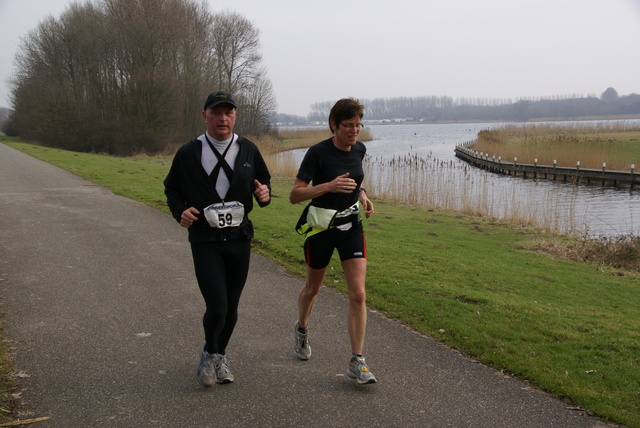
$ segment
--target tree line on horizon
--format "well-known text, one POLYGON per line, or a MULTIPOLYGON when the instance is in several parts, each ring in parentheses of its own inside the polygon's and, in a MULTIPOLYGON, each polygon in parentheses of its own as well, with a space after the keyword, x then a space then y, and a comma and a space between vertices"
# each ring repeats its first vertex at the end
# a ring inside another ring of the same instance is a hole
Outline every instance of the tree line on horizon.
POLYGON ((178 142, 184 143, 202 132, 203 124, 201 113, 206 96, 217 89, 231 92, 242 113, 236 120, 236 131, 250 136, 273 131, 269 120, 276 106, 271 84, 262 64, 258 29, 246 18, 234 12, 211 13, 205 3, 194 0, 97 0, 93 2, 73 3, 56 19, 48 17, 23 38, 16 57, 16 72, 11 84, 12 113, 3 129, 9 133, 48 146, 77 151, 106 153, 120 155, 159 153, 178 142))
MULTIPOLYGON (((619 96, 616 89, 609 87, 599 97, 574 95, 532 98, 524 98, 513 101, 509 99, 463 98, 456 99, 446 96, 432 96, 359 99, 365 107, 365 119, 383 121, 402 120, 429 123, 475 121, 526 121, 536 119, 564 119, 569 120, 578 118, 635 115, 640 115, 640 95, 634 94, 619 96)), ((318 122, 325 123, 334 101, 312 103, 311 111, 307 117, 279 114, 272 118, 273 122, 280 123, 300 124, 318 122)))

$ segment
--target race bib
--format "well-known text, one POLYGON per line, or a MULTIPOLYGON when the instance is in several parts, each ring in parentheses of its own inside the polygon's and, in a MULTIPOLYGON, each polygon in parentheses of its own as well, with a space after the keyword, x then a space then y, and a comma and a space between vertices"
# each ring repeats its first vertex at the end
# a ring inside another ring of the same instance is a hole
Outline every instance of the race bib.
POLYGON ((211 227, 218 228, 235 227, 240 226, 244 218, 244 205, 237 201, 231 201, 229 202, 225 202, 213 204, 205 208, 204 211, 205 217, 211 227))

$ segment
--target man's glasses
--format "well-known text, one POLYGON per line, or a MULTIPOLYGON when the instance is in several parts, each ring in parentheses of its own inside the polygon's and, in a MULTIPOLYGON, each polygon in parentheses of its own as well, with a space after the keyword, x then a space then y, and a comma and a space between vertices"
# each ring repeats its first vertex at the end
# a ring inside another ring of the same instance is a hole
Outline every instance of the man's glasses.
POLYGON ((355 128, 360 129, 364 128, 364 125, 361 123, 356 124, 350 123, 340 123, 340 125, 346 128, 351 130, 355 128))

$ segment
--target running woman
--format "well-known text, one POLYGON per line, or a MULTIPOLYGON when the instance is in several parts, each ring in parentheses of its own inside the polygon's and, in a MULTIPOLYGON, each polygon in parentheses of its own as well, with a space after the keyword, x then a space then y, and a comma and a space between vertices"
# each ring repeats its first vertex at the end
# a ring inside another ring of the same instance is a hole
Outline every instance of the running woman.
POLYGON ((297 227, 299 233, 305 234, 304 251, 306 266, 306 281, 298 296, 298 318, 294 328, 295 338, 294 351, 299 359, 308 360, 312 354, 309 339, 308 324, 317 295, 323 283, 330 260, 336 248, 339 254, 348 289, 349 306, 348 315, 348 330, 352 353, 346 374, 360 384, 376 383, 376 379, 366 364, 363 352, 367 319, 365 284, 367 263, 366 243, 361 220, 361 211, 368 219, 374 212, 374 207, 361 184, 364 178, 362 162, 366 152, 365 145, 357 140, 361 128, 364 108, 355 98, 340 99, 331 109, 328 122, 333 136, 312 146, 306 154, 300 166, 290 197, 290 203, 295 204, 310 200, 301 217, 297 227))

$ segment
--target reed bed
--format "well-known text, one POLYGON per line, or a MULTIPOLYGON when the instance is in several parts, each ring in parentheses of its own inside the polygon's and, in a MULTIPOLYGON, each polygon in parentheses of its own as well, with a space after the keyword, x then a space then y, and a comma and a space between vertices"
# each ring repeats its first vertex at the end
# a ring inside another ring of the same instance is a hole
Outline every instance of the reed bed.
MULTIPOLYGON (((477 216, 498 218, 518 225, 535 227, 542 230, 568 232, 574 231, 577 227, 573 222, 573 199, 565 195, 549 191, 543 201, 538 201, 516 192, 516 186, 506 184, 498 188, 491 184, 491 180, 485 175, 479 177, 471 172, 472 167, 457 161, 442 161, 430 155, 426 158, 415 155, 407 156, 398 156, 392 159, 365 157, 364 163, 366 187, 369 197, 411 206, 417 206, 477 216)), ((298 166, 292 152, 271 154, 265 158, 273 176, 294 179, 298 166)))
POLYGON ((581 168, 601 169, 605 165, 607 170, 628 171, 633 166, 640 166, 640 125, 623 121, 570 124, 538 124, 508 125, 482 131, 478 135, 477 141, 470 146, 473 150, 487 154, 491 157, 501 158, 507 162, 517 158, 519 163, 537 164, 542 165, 556 165, 560 167, 575 167, 579 161, 581 168))
POLYGON ((499 218, 515 224, 534 227, 548 231, 561 231, 568 232, 575 229, 572 219, 573 204, 572 199, 565 194, 558 194, 550 190, 543 201, 523 194, 520 188, 516 193, 516 186, 506 181, 501 185, 497 185, 486 175, 472 174, 471 167, 458 161, 442 161, 430 154, 425 158, 417 155, 399 156, 392 159, 365 158, 365 175, 369 194, 374 197, 412 206, 419 206, 433 209, 451 211, 477 216, 499 218))
MULTIPOLYGON (((457 160, 442 161, 430 153, 425 156, 415 154, 395 157, 391 159, 366 156, 364 162, 366 188, 370 197, 412 206, 417 206, 503 220, 515 225, 534 227, 543 231, 566 233, 577 235, 585 233, 576 214, 576 195, 579 190, 576 186, 549 185, 541 198, 539 190, 524 190, 514 182, 522 179, 503 177, 498 180, 493 179, 487 174, 477 174, 473 167, 457 160)), ((273 176, 294 179, 300 162, 291 151, 275 151, 266 154, 265 159, 273 176)))

